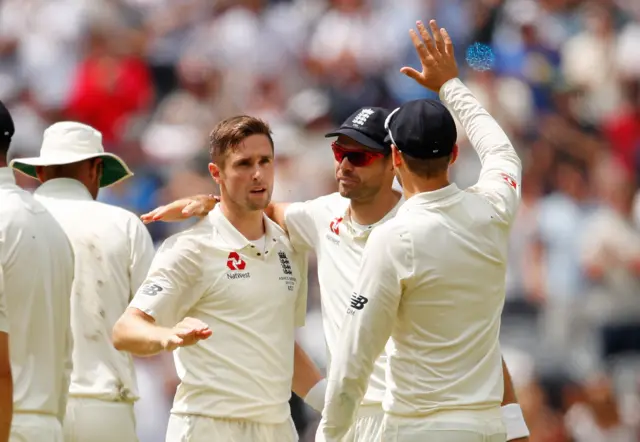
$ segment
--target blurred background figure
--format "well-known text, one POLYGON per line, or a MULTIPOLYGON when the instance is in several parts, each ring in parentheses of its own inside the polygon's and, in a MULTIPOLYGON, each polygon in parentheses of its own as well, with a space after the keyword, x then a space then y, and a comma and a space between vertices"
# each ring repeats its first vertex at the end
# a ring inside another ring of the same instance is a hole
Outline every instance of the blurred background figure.
MULTIPOLYGON (((522 206, 512 233, 507 300, 503 316, 502 343, 523 368, 518 390, 535 442, 623 442, 640 440, 640 192, 640 2, 633 0, 402 0, 402 8, 395 0, 1 0, 0 5, 0 98, 11 109, 16 125, 12 155, 31 156, 38 152, 44 128, 60 119, 76 119, 103 131, 106 149, 121 156, 137 175, 100 194, 100 199, 141 214, 158 205, 186 195, 216 192, 203 165, 209 131, 218 120, 241 112, 261 116, 273 125, 277 163, 275 200, 304 200, 334 191, 332 154, 323 134, 362 106, 394 107, 402 101, 430 96, 398 72, 399 67, 419 63, 406 34, 418 19, 437 18, 454 39, 463 79, 509 134, 525 163, 522 206)), ((171 358, 158 357, 136 361, 142 399, 137 405, 140 442, 161 442, 176 381, 171 358)), ((309 321, 299 337, 319 365, 326 365, 314 269, 311 263, 309 321)), ((460 139, 461 155, 454 169, 454 180, 463 187, 476 181, 480 165, 465 139, 460 139)), ((311 440, 316 416, 296 401, 291 402, 303 440, 311 440)), ((177 224, 154 223, 148 226, 155 243, 194 221, 177 224)), ((33 190, 39 183, 19 176, 20 185, 33 190)))

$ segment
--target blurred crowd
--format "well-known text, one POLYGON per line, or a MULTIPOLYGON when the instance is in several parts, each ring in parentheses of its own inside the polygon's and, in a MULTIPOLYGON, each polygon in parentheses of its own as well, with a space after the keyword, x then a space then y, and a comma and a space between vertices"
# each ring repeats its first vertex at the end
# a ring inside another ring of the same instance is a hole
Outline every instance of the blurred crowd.
MULTIPOLYGON (((12 111, 17 128, 10 156, 30 156, 38 152, 44 128, 56 120, 70 119, 90 124, 103 133, 106 149, 122 156, 136 173, 135 177, 103 192, 99 199, 141 213, 179 197, 216 191, 207 173, 209 131, 218 120, 241 112, 261 117, 271 124, 276 145, 276 201, 306 200, 334 191, 333 158, 324 134, 361 106, 393 107, 408 99, 436 97, 397 72, 401 66, 418 64, 407 33, 417 19, 437 18, 453 38, 463 80, 505 128, 524 161, 523 201, 512 239, 502 343, 532 435, 531 442, 631 442, 640 440, 640 173, 640 0, 0 0, 0 98, 12 111)), ((162 442, 176 381, 172 360, 163 356, 137 361, 142 399, 137 406, 140 442, 162 442)), ((308 322, 298 338, 320 366, 326 366, 315 272, 312 265, 308 322)), ((462 155, 454 167, 454 181, 465 187, 476 181, 480 162, 461 134, 462 155)), ((316 417, 295 400, 291 401, 302 440, 311 440, 316 417)), ((186 225, 155 223, 148 227, 157 243, 186 225)), ((31 189, 38 184, 20 176, 20 184, 31 189)))

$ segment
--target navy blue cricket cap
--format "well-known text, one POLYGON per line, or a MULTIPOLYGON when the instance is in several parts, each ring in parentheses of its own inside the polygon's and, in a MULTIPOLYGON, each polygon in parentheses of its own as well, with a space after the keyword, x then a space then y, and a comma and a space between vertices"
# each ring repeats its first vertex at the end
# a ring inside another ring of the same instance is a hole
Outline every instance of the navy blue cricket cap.
POLYGON ((379 107, 364 107, 354 113, 341 125, 339 129, 325 135, 325 137, 336 137, 342 135, 346 136, 367 147, 372 150, 386 153, 390 152, 390 143, 385 141, 387 134, 384 124, 386 119, 389 114, 389 110, 379 107))
POLYGON ((0 138, 9 142, 15 133, 14 123, 9 111, 4 104, 0 100, 0 138))
POLYGON ((409 101, 390 113, 384 124, 388 134, 387 140, 396 146, 398 150, 412 157, 420 159, 430 159, 449 156, 452 152, 457 140, 457 130, 453 117, 447 108, 440 101, 425 99, 409 101))

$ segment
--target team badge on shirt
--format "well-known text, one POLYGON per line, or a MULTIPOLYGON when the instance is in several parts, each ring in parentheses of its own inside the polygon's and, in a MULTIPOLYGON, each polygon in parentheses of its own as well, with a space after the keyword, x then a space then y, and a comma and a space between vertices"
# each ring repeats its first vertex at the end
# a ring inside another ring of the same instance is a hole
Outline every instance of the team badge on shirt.
POLYGON ((284 251, 279 251, 278 254, 284 275, 292 275, 292 269, 290 263, 290 262, 284 251))
POLYGON ((281 250, 278 253, 278 255, 284 276, 279 277, 279 280, 284 281, 289 291, 294 291, 296 286, 297 279, 293 276, 293 272, 290 261, 285 252, 281 250))

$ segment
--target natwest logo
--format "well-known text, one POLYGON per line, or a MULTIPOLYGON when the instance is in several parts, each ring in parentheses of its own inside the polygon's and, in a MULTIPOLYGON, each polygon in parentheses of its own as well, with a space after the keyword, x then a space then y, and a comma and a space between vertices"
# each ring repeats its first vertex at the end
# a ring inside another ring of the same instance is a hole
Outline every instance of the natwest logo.
POLYGON ((343 221, 343 217, 339 217, 330 222, 330 229, 334 234, 339 235, 339 224, 343 221))
POLYGON ((245 269, 246 267, 246 262, 242 260, 237 252, 231 252, 228 257, 227 264, 227 266, 230 270, 235 271, 241 271, 245 269))

